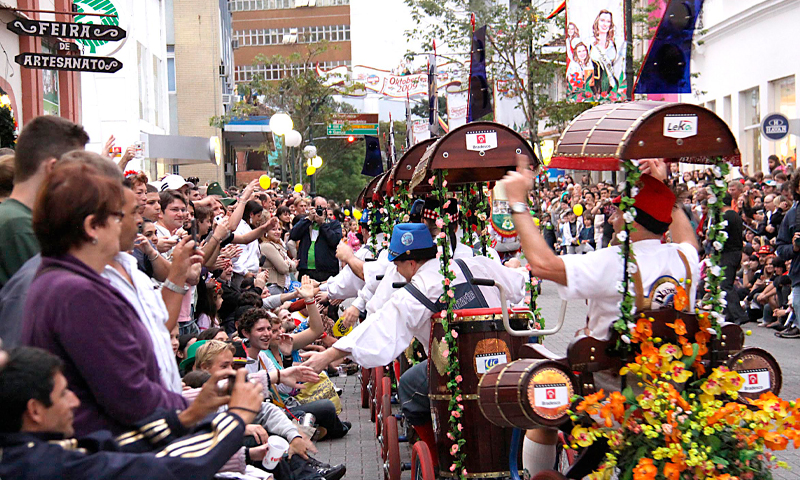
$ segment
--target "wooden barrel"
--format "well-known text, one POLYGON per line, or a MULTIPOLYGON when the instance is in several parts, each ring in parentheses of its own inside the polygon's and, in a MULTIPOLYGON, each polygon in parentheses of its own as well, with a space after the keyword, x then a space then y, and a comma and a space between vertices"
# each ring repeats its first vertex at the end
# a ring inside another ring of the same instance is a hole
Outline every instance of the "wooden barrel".
POLYGON ((544 426, 551 427, 559 426, 569 419, 568 411, 571 397, 576 393, 577 382, 569 368, 553 360, 522 359, 503 365, 494 366, 481 380, 478 389, 478 404, 484 417, 497 426, 527 429, 544 426))
POLYGON ((764 393, 770 392, 779 396, 782 386, 782 374, 779 364, 769 352, 758 348, 749 347, 734 355, 728 361, 728 367, 732 370, 738 372, 742 379, 742 383, 737 395, 752 400, 756 400, 764 393))
MULTIPOLYGON (((526 339, 522 337, 511 337, 504 329, 499 309, 457 310, 457 318, 450 324, 450 328, 458 333, 458 360, 462 379, 462 404, 464 409, 461 421, 463 428, 462 435, 465 440, 466 468, 469 478, 505 478, 511 476, 508 468, 512 429, 487 424, 478 406, 478 382, 493 366, 506 364, 518 358, 519 352, 526 339)), ((450 416, 449 405, 451 396, 447 386, 447 360, 443 355, 446 345, 441 319, 438 314, 432 321, 432 331, 428 365, 430 398, 437 443, 441 477, 449 478, 454 476, 449 470, 453 460, 450 450, 453 444, 447 437, 450 416)), ((526 328, 528 318, 520 314, 511 314, 511 325, 517 329, 526 328)))

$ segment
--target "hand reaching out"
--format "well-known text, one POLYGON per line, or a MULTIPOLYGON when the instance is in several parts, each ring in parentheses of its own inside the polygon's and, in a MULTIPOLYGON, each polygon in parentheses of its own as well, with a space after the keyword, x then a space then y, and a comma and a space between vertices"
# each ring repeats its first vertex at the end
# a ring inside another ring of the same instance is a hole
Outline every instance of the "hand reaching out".
POLYGON ((313 300, 314 296, 314 288, 311 281, 310 277, 304 275, 301 280, 301 286, 298 290, 298 292, 302 298, 308 302, 309 301, 313 300))

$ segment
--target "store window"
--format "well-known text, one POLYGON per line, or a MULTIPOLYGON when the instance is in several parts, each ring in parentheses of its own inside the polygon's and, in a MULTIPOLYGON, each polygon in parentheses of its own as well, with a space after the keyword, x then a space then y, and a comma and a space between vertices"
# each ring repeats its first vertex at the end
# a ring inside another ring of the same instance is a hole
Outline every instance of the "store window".
MULTIPOLYGON (((60 116, 60 101, 59 72, 54 70, 42 70, 43 86, 43 114, 50 115, 60 116)), ((49 45, 42 43, 42 53, 51 54, 55 53, 49 45)))
POLYGON ((175 59, 174 46, 168 44, 167 49, 167 65, 168 87, 168 93, 176 93, 176 80, 175 59))
POLYGON ((749 167, 751 173, 761 171, 761 146, 760 123, 761 119, 760 104, 760 96, 759 87, 740 92, 740 122, 742 130, 740 136, 740 147, 743 157, 743 163, 749 167))
MULTIPOLYGON (((797 118, 795 83, 795 76, 791 76, 770 82, 771 100, 770 113, 776 112, 781 113, 791 120, 797 118)), ((790 134, 780 141, 772 142, 772 152, 776 155, 784 162, 790 161, 794 162, 797 157, 797 136, 790 134)))
POLYGON ((711 111, 716 113, 716 102, 717 101, 713 100, 706 103, 706 108, 711 111))

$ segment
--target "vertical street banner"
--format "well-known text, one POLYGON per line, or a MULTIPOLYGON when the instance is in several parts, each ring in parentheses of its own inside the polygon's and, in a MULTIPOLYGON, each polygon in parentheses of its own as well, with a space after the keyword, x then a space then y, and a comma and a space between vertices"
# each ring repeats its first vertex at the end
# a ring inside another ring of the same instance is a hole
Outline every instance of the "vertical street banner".
POLYGON ((427 119, 414 120, 412 125, 413 141, 412 143, 415 144, 427 139, 431 138, 430 131, 430 126, 427 119))
POLYGON ((566 8, 567 99, 576 102, 600 102, 625 100, 627 92, 625 73, 626 45, 623 0, 568 0, 566 8))
POLYGON ((486 25, 472 32, 470 69, 469 88, 469 101, 468 122, 478 120, 492 112, 492 96, 486 72, 486 25))
POLYGON ((449 91, 449 89, 446 93, 447 101, 448 124, 451 130, 467 123, 468 101, 468 90, 449 91))

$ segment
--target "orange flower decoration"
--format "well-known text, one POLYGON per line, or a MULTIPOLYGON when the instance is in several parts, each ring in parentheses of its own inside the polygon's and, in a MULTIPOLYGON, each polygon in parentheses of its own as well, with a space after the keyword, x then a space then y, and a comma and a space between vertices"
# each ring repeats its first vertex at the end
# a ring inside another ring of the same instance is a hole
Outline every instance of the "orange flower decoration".
POLYGON ((619 422, 623 422, 625 411, 625 404, 626 398, 619 392, 616 391, 611 393, 606 403, 601 408, 600 416, 605 419, 605 425, 612 428, 613 424, 612 418, 619 422))
POLYGON ((663 470, 664 477, 668 480, 680 480, 680 474, 681 470, 678 465, 668 462, 664 466, 664 472, 663 470))
POLYGON ((654 480, 658 472, 658 468, 654 465, 652 459, 642 457, 639 461, 637 465, 633 470, 634 476, 634 480, 654 480))
POLYGON ((674 323, 667 323, 666 325, 670 327, 679 335, 686 335, 687 333, 686 327, 685 324, 682 319, 678 318, 674 323))
POLYGON ((673 299, 674 309, 678 311, 683 311, 687 306, 689 302, 689 298, 687 292, 683 287, 679 285, 676 289, 673 299))
POLYGON ((643 342, 649 340, 652 336, 652 323, 648 319, 644 318, 640 318, 637 322, 633 332, 632 333, 631 340, 636 343, 643 342))
POLYGON ((576 406, 576 411, 580 412, 585 411, 589 415, 595 415, 600 411, 596 408, 598 403, 604 396, 604 390, 603 389, 593 394, 587 396, 576 406))

